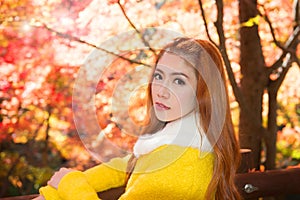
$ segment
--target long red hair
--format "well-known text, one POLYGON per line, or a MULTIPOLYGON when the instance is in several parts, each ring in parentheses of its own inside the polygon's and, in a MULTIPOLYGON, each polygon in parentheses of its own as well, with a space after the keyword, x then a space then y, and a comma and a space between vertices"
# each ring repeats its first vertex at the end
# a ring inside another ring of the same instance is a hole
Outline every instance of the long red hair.
MULTIPOLYGON (((157 60, 167 51, 179 55, 195 68, 195 72, 198 80, 196 93, 198 101, 198 107, 200 115, 200 124, 207 136, 213 146, 214 154, 215 155, 213 176, 206 192, 206 199, 227 200, 241 199, 234 182, 235 174, 238 167, 240 159, 239 146, 234 133, 229 103, 224 66, 222 57, 218 49, 211 43, 205 40, 198 40, 187 38, 177 38, 160 51, 158 55, 157 60), (217 115, 221 115, 223 119, 216 119, 217 115), (219 131, 219 135, 214 134, 219 131)), ((148 113, 148 124, 143 132, 154 133, 158 130, 163 128, 166 123, 160 121, 156 118, 152 108, 153 106, 151 94, 151 80, 148 89, 148 99, 147 103, 148 113)))

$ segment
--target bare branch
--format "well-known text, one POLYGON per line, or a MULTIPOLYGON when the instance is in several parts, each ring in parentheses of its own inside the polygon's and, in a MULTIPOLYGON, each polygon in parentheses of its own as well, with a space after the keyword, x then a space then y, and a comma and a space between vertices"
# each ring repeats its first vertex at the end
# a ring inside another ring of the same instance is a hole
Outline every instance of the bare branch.
POLYGON ((130 25, 136 32, 140 37, 145 46, 149 48, 151 52, 152 51, 154 54, 155 55, 156 55, 156 51, 153 49, 151 47, 149 43, 145 38, 143 34, 142 34, 140 30, 137 29, 137 28, 130 19, 126 13, 125 9, 124 8, 120 2, 120 0, 117 2, 124 16, 130 25))
POLYGON ((242 107, 246 107, 246 105, 244 101, 239 87, 235 79, 235 78, 228 55, 226 49, 226 40, 223 27, 223 1, 221 0, 216 0, 217 10, 217 21, 215 22, 215 26, 217 30, 219 38, 219 46, 217 46, 219 49, 222 55, 230 83, 232 87, 235 97, 241 108, 242 107))
POLYGON ((198 0, 199 5, 201 13, 205 28, 207 36, 210 42, 211 42, 216 46, 218 46, 212 39, 210 36, 208 28, 208 24, 206 19, 205 12, 203 6, 203 4, 201 0, 198 0))
POLYGON ((225 43, 226 40, 223 27, 223 19, 224 15, 223 6, 224 8, 223 1, 221 0, 216 0, 217 12, 217 19, 215 23, 214 24, 217 30, 219 38, 219 44, 222 49, 223 47, 225 51, 226 50, 225 43))
POLYGON ((296 44, 294 43, 298 43, 298 38, 300 34, 300 25, 296 27, 293 32, 290 36, 288 40, 286 42, 284 46, 284 49, 293 49, 293 51, 283 51, 282 55, 280 57, 269 69, 269 73, 271 73, 276 70, 280 67, 282 63, 284 58, 285 58, 288 53, 292 53, 290 54, 294 55, 296 50, 293 48, 292 47, 296 44))
POLYGON ((120 0, 116 3, 119 5, 119 6, 124 16, 130 25, 137 33, 141 35, 141 33, 136 27, 130 19, 126 13, 125 9, 124 8, 120 2, 120 0))
POLYGON ((286 51, 284 47, 276 38, 274 29, 272 23, 269 18, 267 14, 265 13, 267 13, 265 7, 262 5, 259 6, 263 6, 262 7, 264 11, 264 15, 258 10, 260 16, 264 18, 268 25, 269 26, 272 37, 275 44, 284 51, 286 51))
POLYGON ((283 51, 292 53, 293 51, 293 49, 286 48, 286 46, 282 44, 277 40, 273 26, 271 21, 266 13, 267 13, 265 7, 263 5, 259 5, 264 9, 264 15, 258 10, 259 15, 264 18, 264 19, 267 23, 270 29, 271 34, 273 39, 273 41, 277 47, 278 47, 283 50, 283 51))
POLYGON ((292 65, 293 62, 297 63, 298 66, 300 66, 300 62, 296 55, 296 49, 299 42, 298 38, 300 34, 299 15, 299 2, 300 1, 296 0, 294 6, 295 13, 294 15, 295 21, 295 25, 293 33, 290 36, 286 42, 283 47, 283 52, 279 59, 268 69, 269 75, 275 72, 281 67, 282 71, 276 73, 280 74, 276 80, 270 80, 268 89, 271 90, 278 91, 288 71, 292 65))
MULTIPOLYGON (((285 65, 287 66, 283 67, 283 68, 282 72, 281 72, 279 77, 274 81, 270 80, 269 83, 268 90, 278 91, 287 73, 291 66, 293 61, 292 60, 292 56, 287 56, 286 64, 285 65)), ((289 54, 290 53, 286 54, 289 55, 289 54)))
MULTIPOLYGON (((295 50, 292 53, 288 52, 284 52, 282 56, 273 64, 270 73, 274 72, 276 70, 281 67, 282 67, 282 71, 280 72, 279 77, 275 80, 274 81, 270 80, 269 84, 269 88, 277 91, 282 83, 288 71, 292 65, 293 62, 297 63, 298 66, 300 66, 300 64, 299 60, 296 55, 295 50), (283 61, 285 57, 286 59, 287 60, 283 61)), ((296 47, 298 43, 298 37, 300 34, 300 26, 299 26, 295 28, 293 34, 291 34, 290 38, 287 40, 286 45, 289 48, 296 48, 296 47)))
POLYGON ((144 63, 134 60, 130 59, 118 54, 107 50, 96 45, 83 40, 75 36, 69 35, 71 34, 62 33, 53 29, 49 27, 45 24, 44 23, 42 27, 43 27, 49 31, 54 33, 60 37, 63 38, 74 41, 84 44, 99 50, 111 55, 113 55, 117 57, 125 60, 130 62, 131 63, 142 65, 149 67, 153 67, 148 64, 144 63))

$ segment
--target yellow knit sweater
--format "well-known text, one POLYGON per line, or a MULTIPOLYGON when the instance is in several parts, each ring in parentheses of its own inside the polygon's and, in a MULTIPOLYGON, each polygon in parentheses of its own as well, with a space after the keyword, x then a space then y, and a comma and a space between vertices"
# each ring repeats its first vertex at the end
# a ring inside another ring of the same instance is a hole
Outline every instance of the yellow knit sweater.
MULTIPOLYGON (((165 145, 158 148, 153 151, 138 158, 135 168, 127 184, 125 192, 118 200, 150 200, 157 199, 161 200, 188 199, 194 200, 199 199, 203 199, 207 188, 211 180, 213 169, 213 162, 214 158, 213 153, 200 154, 200 150, 189 147, 183 147, 176 145, 165 145)), ((48 200, 98 200, 97 192, 104 191, 108 189, 118 187, 124 185, 126 174, 126 169, 129 156, 122 158, 117 158, 113 159, 107 164, 102 164, 83 172, 75 171, 64 176, 60 182, 57 190, 50 186, 47 186, 40 189, 40 193, 48 200)))

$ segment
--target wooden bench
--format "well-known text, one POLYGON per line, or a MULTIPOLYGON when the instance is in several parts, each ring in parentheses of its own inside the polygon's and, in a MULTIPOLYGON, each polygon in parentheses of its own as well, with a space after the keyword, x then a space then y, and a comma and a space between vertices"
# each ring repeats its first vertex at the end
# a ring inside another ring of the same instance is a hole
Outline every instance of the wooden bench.
MULTIPOLYGON (((272 170, 264 172, 253 172, 237 174, 235 180, 236 180, 236 184, 240 192, 244 199, 256 199, 259 197, 277 196, 288 195, 298 195, 300 200, 300 168, 290 168, 292 169, 272 170)), ((125 187, 121 187, 99 193, 99 197, 105 200, 113 200, 117 199, 119 195, 123 193, 125 187)), ((37 195, 29 195, 25 196, 11 197, 4 198, 0 198, 2 200, 29 200, 35 197, 37 195)))

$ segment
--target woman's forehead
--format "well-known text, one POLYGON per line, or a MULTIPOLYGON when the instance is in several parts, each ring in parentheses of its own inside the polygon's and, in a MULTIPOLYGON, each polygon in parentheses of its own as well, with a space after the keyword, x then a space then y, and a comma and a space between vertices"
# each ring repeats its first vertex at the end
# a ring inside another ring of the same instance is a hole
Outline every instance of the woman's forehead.
POLYGON ((190 74, 195 72, 193 68, 189 63, 188 65, 188 61, 187 61, 178 55, 171 53, 165 52, 160 58, 157 64, 156 68, 165 68, 172 71, 181 72, 190 74))

